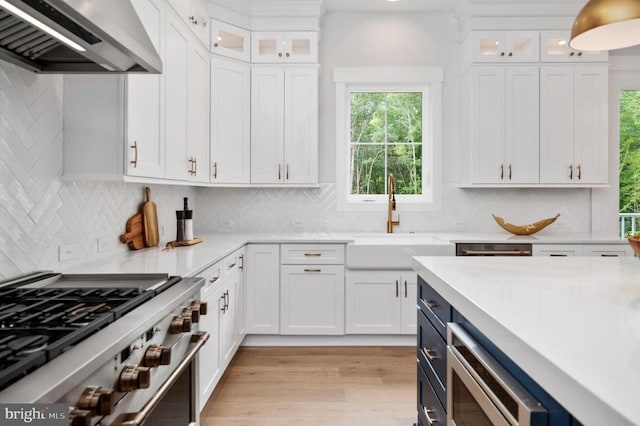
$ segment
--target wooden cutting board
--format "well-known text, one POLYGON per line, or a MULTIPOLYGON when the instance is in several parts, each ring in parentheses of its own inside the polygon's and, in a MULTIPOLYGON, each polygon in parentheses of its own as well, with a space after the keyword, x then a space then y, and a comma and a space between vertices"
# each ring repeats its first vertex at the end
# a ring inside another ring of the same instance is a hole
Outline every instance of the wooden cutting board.
POLYGON ((120 239, 122 243, 127 243, 131 249, 136 250, 141 249, 145 247, 144 234, 143 213, 141 212, 134 215, 126 221, 126 233, 121 235, 120 239))
POLYGON ((147 247, 156 247, 159 243, 159 234, 158 227, 157 208, 155 203, 151 201, 150 194, 150 188, 145 186, 146 197, 146 201, 143 206, 144 238, 144 242, 147 247))

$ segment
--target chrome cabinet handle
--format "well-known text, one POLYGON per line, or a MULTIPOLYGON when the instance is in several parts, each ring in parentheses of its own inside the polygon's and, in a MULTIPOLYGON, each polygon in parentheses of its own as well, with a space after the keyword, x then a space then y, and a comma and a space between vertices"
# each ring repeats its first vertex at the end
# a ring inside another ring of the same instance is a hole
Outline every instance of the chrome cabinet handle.
POLYGON ((214 172, 213 174, 213 178, 216 179, 217 179, 218 169, 217 162, 214 162, 213 165, 214 172))
POLYGON ((429 414, 434 413, 434 410, 428 410, 425 406, 424 408, 424 412, 428 422, 431 424, 437 423, 438 421, 438 419, 431 418, 429 414))
POLYGON ((137 141, 134 141, 133 145, 129 146, 134 150, 134 159, 131 161, 129 162, 134 166, 132 167, 137 168, 138 156, 138 152, 137 141))
POLYGON ((225 300, 225 304, 224 309, 225 307, 225 312, 228 311, 230 300, 230 298, 228 290, 224 293, 225 300))
POLYGON ((219 299, 219 300, 223 300, 223 305, 221 309, 220 307, 220 311, 224 313, 226 310, 226 297, 224 293, 219 299))
POLYGON ((244 269, 244 255, 240 255, 239 258, 241 262, 240 266, 239 264, 239 269, 242 270, 244 269))
POLYGON ((194 168, 193 175, 196 176, 197 174, 197 159, 195 156, 193 159, 193 164, 194 168))
POLYGON ((424 355, 428 358, 428 360, 432 362, 433 361, 438 358, 438 356, 431 354, 431 350, 425 347, 423 347, 423 351, 424 355))

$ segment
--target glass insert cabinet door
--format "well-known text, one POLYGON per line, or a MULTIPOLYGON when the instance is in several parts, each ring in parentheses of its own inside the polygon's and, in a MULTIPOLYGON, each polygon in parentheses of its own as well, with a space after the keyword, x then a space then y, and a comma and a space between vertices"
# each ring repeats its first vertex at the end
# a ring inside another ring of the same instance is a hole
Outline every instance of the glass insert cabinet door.
POLYGON ((540 35, 541 45, 541 62, 608 62, 608 51, 596 52, 585 52, 574 50, 569 47, 570 31, 542 31, 540 35))
POLYGON ((311 31, 307 32, 252 32, 252 62, 257 63, 316 63, 318 59, 318 38, 316 32, 311 31))
POLYGON ((244 61, 249 62, 251 58, 250 53, 250 45, 251 41, 250 31, 245 29, 216 20, 211 20, 211 51, 216 54, 227 57, 244 61))
POLYGON ((472 34, 472 58, 474 62, 538 62, 540 58, 539 32, 535 31, 474 31, 472 34))

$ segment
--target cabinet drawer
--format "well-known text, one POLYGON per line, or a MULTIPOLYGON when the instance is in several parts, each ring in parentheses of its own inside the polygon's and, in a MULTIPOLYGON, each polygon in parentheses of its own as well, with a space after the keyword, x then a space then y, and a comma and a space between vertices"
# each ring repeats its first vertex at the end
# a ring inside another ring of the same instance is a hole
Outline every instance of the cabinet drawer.
POLYGON ((344 245, 336 244, 283 244, 281 247, 281 264, 305 264, 309 265, 316 264, 344 264, 344 253, 345 249, 344 245))
POLYGON ((222 282, 223 268, 223 262, 217 262, 200 273, 199 272, 198 277, 203 277, 206 281, 201 291, 201 299, 206 299, 218 286, 218 284, 222 282))
POLYGON ((446 341, 441 337, 425 315, 418 311, 418 340, 417 355, 430 382, 442 405, 446 407, 446 341))
POLYGON ((417 388, 418 398, 417 405, 419 422, 421 426, 442 425, 446 424, 446 411, 438 399, 431 385, 419 360, 417 368, 418 372, 418 390, 417 388))
POLYGON ((429 319, 443 339, 446 339, 446 323, 451 321, 451 305, 420 277, 418 277, 418 307, 429 319))

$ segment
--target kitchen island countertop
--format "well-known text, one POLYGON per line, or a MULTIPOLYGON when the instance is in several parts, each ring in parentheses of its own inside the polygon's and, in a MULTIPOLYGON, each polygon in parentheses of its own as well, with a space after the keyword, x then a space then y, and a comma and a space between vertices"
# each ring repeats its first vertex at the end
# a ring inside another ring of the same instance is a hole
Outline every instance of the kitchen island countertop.
POLYGON ((600 425, 623 426, 640 425, 640 366, 640 263, 637 258, 609 258, 587 257, 562 258, 546 257, 418 257, 413 259, 416 272, 530 376, 585 425, 600 425))

